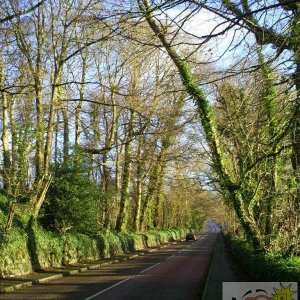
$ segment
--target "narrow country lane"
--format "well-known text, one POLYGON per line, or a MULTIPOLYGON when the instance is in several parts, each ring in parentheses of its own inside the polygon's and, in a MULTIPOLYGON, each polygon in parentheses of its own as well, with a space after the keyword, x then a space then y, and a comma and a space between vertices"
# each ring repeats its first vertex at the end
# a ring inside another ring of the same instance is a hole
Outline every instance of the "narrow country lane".
POLYGON ((125 300, 162 299, 166 300, 171 299, 187 299, 191 300, 196 299, 200 299, 201 291, 205 281, 211 258, 212 253, 219 229, 214 223, 208 223, 207 228, 208 232, 204 235, 199 236, 197 242, 187 242, 183 241, 131 260, 92 270, 39 285, 32 286, 25 289, 6 294, 1 294, 0 299, 20 299, 24 300, 29 299, 79 299, 84 300, 97 299, 116 300, 121 299, 125 300))

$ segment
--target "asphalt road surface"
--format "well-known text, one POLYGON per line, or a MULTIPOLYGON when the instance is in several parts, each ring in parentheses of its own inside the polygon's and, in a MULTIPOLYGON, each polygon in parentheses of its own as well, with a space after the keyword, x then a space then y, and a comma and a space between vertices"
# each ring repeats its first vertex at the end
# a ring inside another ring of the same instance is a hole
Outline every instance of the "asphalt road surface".
POLYGON ((29 299, 68 299, 73 300, 77 299, 88 300, 94 299, 119 300, 155 300, 182 299, 187 300, 200 299, 201 293, 210 263, 212 252, 219 230, 216 225, 212 223, 208 223, 207 228, 208 232, 204 235, 198 236, 198 241, 183 241, 136 258, 132 260, 122 262, 94 270, 87 271, 74 276, 66 277, 43 284, 30 287, 10 293, 4 294, 0 294, 0 299, 20 299, 24 300, 29 299))

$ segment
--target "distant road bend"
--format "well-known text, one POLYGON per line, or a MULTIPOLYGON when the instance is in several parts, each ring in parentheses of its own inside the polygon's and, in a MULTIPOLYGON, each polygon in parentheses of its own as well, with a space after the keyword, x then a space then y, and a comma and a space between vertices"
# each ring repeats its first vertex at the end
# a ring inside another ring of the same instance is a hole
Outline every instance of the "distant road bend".
POLYGON ((11 293, 0 295, 0 299, 20 299, 24 300, 29 299, 70 299, 90 300, 94 299, 119 300, 154 300, 161 299, 165 300, 184 299, 200 299, 201 293, 201 289, 204 285, 214 246, 220 228, 215 224, 210 221, 207 225, 207 233, 199 236, 197 242, 187 242, 183 241, 158 250, 137 258, 97 269, 84 272, 74 276, 66 277, 40 285, 35 285, 31 287, 11 293))

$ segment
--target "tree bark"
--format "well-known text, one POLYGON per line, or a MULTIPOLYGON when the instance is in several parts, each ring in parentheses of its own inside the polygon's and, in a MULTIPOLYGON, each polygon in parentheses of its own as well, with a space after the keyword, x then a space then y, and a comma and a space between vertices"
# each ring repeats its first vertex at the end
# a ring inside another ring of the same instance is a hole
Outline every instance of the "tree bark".
POLYGON ((124 161, 122 169, 122 179, 120 195, 120 208, 116 224, 116 230, 121 231, 126 230, 127 226, 128 216, 128 210, 130 191, 131 174, 132 158, 132 145, 133 129, 134 113, 131 109, 130 114, 130 118, 128 126, 127 135, 124 152, 124 161))
POLYGON ((206 139, 208 145, 210 149, 213 166, 216 176, 221 187, 224 198, 233 205, 238 217, 239 218, 247 236, 253 243, 256 247, 260 247, 260 243, 256 236, 256 231, 247 217, 243 215, 243 211, 244 211, 240 196, 238 193, 239 186, 239 182, 232 181, 229 175, 226 171, 226 167, 223 158, 222 151, 217 132, 214 119, 215 117, 212 109, 197 81, 192 74, 189 66, 186 61, 182 60, 167 40, 162 29, 157 24, 154 20, 151 7, 148 0, 138 1, 140 9, 143 13, 145 18, 153 32, 158 38, 177 68, 181 77, 184 86, 197 105, 199 115, 206 139))
POLYGON ((4 190, 7 190, 9 187, 9 181, 11 162, 11 153, 9 145, 9 135, 10 137, 9 128, 9 104, 5 90, 5 72, 4 65, 2 59, 2 57, 0 57, 0 87, 1 93, 0 91, 2 110, 2 122, 3 124, 2 133, 3 155, 3 178, 4 190))
POLYGON ((44 39, 43 12, 43 8, 39 6, 38 10, 37 31, 37 51, 36 66, 36 70, 32 69, 35 86, 36 102, 36 109, 37 115, 36 126, 36 181, 43 177, 44 167, 43 165, 44 161, 44 113, 42 91, 42 60, 44 39))
POLYGON ((68 116, 68 112, 66 107, 63 107, 62 110, 63 120, 64 124, 64 128, 63 133, 64 131, 63 150, 63 160, 64 164, 68 165, 69 158, 70 138, 70 134, 68 116))
POLYGON ((138 231, 140 230, 140 226, 141 214, 143 183, 144 171, 144 167, 145 163, 143 160, 142 154, 143 144, 143 135, 140 135, 138 141, 138 147, 136 157, 137 160, 136 165, 136 181, 135 194, 134 196, 135 200, 134 219, 133 224, 134 222, 134 228, 137 232, 138 231))

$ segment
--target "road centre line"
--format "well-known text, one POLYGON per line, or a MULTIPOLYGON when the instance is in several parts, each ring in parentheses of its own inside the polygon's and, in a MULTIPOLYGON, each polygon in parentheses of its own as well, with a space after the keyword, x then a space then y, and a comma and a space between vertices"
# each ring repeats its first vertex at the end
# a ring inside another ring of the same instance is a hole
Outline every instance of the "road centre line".
POLYGON ((140 270, 140 274, 141 274, 157 266, 161 264, 162 263, 158 263, 154 265, 152 265, 152 266, 145 269, 141 271, 140 270))
POLYGON ((90 300, 96 297, 101 294, 102 294, 111 289, 118 286, 127 281, 131 279, 130 278, 126 278, 128 279, 125 279, 105 289, 89 297, 84 299, 85 300, 90 300))
MULTIPOLYGON (((84 299, 85 300, 89 300, 93 299, 99 295, 100 295, 122 284, 131 279, 132 278, 127 278, 105 289, 100 291, 97 293, 89 297, 84 299)), ((162 263, 157 263, 139 272, 139 274, 142 274, 147 271, 150 270, 155 267, 161 264, 162 263)), ((172 258, 175 257, 175 254, 165 259, 167 260, 172 258)), ((178 252, 185 251, 183 250, 182 250, 178 252)))

